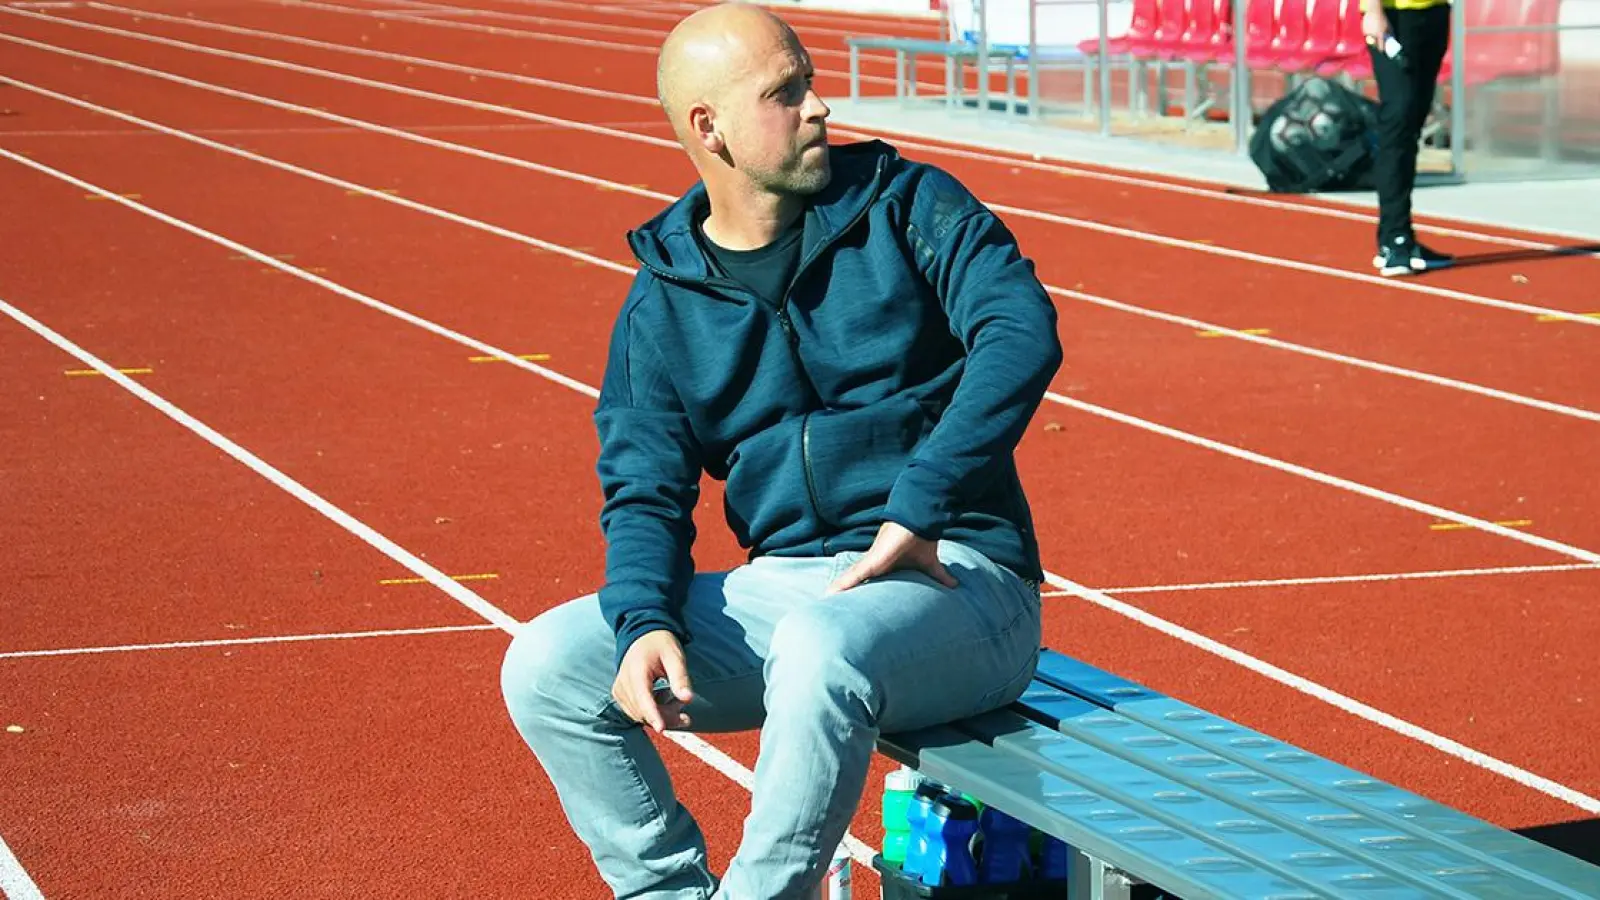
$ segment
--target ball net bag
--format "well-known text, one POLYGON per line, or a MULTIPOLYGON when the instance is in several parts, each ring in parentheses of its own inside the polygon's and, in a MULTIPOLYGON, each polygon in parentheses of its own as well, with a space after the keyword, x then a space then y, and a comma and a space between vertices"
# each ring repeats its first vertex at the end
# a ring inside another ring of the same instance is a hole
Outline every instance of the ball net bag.
POLYGON ((1371 174, 1376 148, 1376 103, 1337 82, 1314 75, 1302 81, 1266 109, 1250 141, 1250 156, 1267 180, 1269 191, 1287 193, 1371 189, 1371 174))

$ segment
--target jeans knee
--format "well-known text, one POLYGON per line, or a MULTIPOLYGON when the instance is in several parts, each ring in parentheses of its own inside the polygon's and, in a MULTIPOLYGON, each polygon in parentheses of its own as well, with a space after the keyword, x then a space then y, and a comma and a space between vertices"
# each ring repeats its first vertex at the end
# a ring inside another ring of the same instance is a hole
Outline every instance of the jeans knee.
POLYGON ((607 695, 607 668, 611 664, 613 645, 608 641, 596 640, 581 611, 570 604, 549 611, 524 624, 518 629, 506 651, 501 666, 501 691, 511 716, 521 726, 526 719, 539 718, 554 710, 590 706, 607 695))

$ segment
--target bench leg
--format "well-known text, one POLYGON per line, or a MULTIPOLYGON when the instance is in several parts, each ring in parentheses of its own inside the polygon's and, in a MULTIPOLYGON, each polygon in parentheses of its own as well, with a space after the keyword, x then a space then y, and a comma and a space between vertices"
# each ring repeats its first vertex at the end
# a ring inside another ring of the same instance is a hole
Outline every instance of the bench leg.
POLYGON ((1068 875, 1069 882, 1067 896, 1075 900, 1131 900, 1132 884, 1130 880, 1098 859, 1089 856, 1076 848, 1069 848, 1068 875))
POLYGON ((849 49, 850 99, 854 101, 860 100, 860 93, 859 48, 852 44, 849 49))
POLYGON ((1007 113, 1014 115, 1017 111, 1018 98, 1016 88, 1015 57, 1007 57, 1007 113))
POLYGON ((908 62, 907 97, 913 99, 917 97, 917 60, 915 55, 909 55, 908 62))
POLYGON ((904 101, 905 95, 906 52, 903 49, 896 49, 896 72, 895 95, 898 101, 904 101))

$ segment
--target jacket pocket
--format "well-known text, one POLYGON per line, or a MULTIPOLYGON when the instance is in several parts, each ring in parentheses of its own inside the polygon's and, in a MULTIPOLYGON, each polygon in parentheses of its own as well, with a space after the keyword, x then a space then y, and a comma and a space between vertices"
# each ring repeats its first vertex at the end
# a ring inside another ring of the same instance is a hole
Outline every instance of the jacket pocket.
POLYGON ((802 441, 804 473, 818 511, 824 520, 835 527, 846 528, 876 524, 897 477, 934 426, 935 419, 923 401, 908 393, 901 393, 857 409, 815 411, 807 417, 802 441))

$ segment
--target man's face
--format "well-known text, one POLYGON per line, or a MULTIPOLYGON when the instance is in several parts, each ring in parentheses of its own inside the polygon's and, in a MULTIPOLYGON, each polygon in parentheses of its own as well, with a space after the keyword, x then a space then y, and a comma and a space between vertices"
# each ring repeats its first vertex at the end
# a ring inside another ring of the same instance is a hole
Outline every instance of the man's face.
POLYGON ((753 47, 741 77, 727 85, 718 118, 733 164, 756 184, 776 193, 806 195, 817 193, 827 185, 831 174, 827 148, 825 120, 830 111, 811 87, 813 68, 810 58, 793 34, 775 34, 771 40, 753 47))

